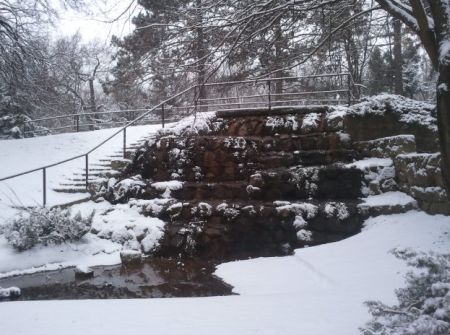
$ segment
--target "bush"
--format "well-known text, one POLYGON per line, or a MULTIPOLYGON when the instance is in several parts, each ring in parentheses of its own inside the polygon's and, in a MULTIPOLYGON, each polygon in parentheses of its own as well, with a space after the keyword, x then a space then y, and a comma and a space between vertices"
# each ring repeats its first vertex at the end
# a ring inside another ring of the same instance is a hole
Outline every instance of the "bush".
POLYGON ((64 242, 70 242, 78 240, 83 236, 90 231, 94 212, 84 218, 78 213, 72 217, 70 210, 62 210, 58 208, 51 209, 45 208, 32 208, 24 211, 17 217, 13 221, 13 222, 5 227, 4 232, 6 238, 13 247, 20 251, 27 250, 38 244, 48 245, 53 244, 60 244, 64 242))
POLYGON ((0 139, 20 138, 27 137, 32 137, 40 135, 45 135, 49 134, 49 130, 44 127, 35 125, 29 122, 31 119, 27 116, 23 114, 8 114, 4 115, 0 115, 0 139))
POLYGON ((417 254, 408 250, 397 251, 393 253, 401 259, 406 260, 407 264, 414 267, 414 271, 408 272, 406 276, 407 287, 395 291, 400 304, 393 306, 388 306, 378 301, 365 302, 374 318, 360 331, 365 335, 443 335, 450 334, 450 255, 426 254, 417 254))

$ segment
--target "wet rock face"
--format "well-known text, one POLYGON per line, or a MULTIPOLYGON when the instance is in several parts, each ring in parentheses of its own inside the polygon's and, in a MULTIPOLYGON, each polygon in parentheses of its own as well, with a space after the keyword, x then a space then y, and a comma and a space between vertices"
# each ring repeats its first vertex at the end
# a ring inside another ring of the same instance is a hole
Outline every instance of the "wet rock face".
POLYGON ((352 235, 360 229, 361 219, 357 210, 357 201, 351 202, 318 202, 314 204, 308 202, 292 203, 287 201, 269 202, 233 202, 229 201, 195 202, 176 203, 167 213, 171 213, 166 218, 171 222, 162 241, 158 252, 160 256, 176 256, 180 254, 187 256, 199 256, 207 258, 218 258, 224 260, 259 256, 282 255, 290 252, 295 248, 333 242, 352 235))
POLYGON ((344 118, 338 115, 330 116, 326 107, 295 112, 281 111, 250 114, 246 116, 225 113, 214 120, 214 130, 195 135, 183 136, 167 133, 139 150, 126 170, 125 184, 132 187, 126 191, 120 189, 120 183, 115 183, 107 199, 123 202, 130 198, 148 199, 163 198, 168 199, 156 213, 152 206, 141 208, 144 215, 156 216, 166 222, 165 232, 159 247, 154 253, 160 256, 180 256, 230 259, 287 254, 295 248, 334 241, 350 236, 360 230, 362 219, 357 210, 358 199, 361 195, 362 172, 358 169, 345 167, 342 163, 347 163, 357 157, 357 152, 351 148, 350 138, 343 132, 344 118), (155 185, 170 180, 180 180, 180 187, 170 189, 168 193, 158 189, 155 185))

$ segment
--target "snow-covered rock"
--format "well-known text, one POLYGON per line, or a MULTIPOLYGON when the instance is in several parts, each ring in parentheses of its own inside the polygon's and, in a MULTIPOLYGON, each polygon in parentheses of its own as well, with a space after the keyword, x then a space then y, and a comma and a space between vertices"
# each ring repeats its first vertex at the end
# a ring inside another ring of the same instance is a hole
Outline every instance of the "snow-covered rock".
POLYGON ((75 278, 80 279, 85 279, 92 278, 94 275, 94 270, 89 267, 85 265, 77 265, 74 270, 75 274, 75 278))
POLYGON ((120 251, 120 257, 122 264, 136 264, 141 262, 142 260, 142 254, 140 251, 128 249, 127 249, 120 251))

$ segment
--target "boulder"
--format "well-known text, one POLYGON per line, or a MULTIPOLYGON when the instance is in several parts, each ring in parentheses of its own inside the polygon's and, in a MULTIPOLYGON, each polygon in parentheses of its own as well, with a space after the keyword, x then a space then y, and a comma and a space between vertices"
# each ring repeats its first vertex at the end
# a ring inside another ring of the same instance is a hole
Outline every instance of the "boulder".
POLYGON ((414 135, 399 135, 393 136, 380 138, 368 141, 362 141, 354 143, 356 149, 360 152, 363 157, 367 157, 386 158, 386 157, 393 158, 401 154, 405 154, 409 153, 416 152, 416 143, 414 135))

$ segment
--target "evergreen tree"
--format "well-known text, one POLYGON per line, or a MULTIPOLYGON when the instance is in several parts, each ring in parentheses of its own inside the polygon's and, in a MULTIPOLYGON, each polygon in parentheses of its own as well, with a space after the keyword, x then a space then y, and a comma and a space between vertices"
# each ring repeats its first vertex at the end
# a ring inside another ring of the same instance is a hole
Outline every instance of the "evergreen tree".
POLYGON ((374 95, 388 91, 390 86, 387 75, 388 71, 388 64, 386 63, 386 59, 382 53, 381 49, 379 47, 375 47, 372 53, 368 63, 368 95, 374 95))

